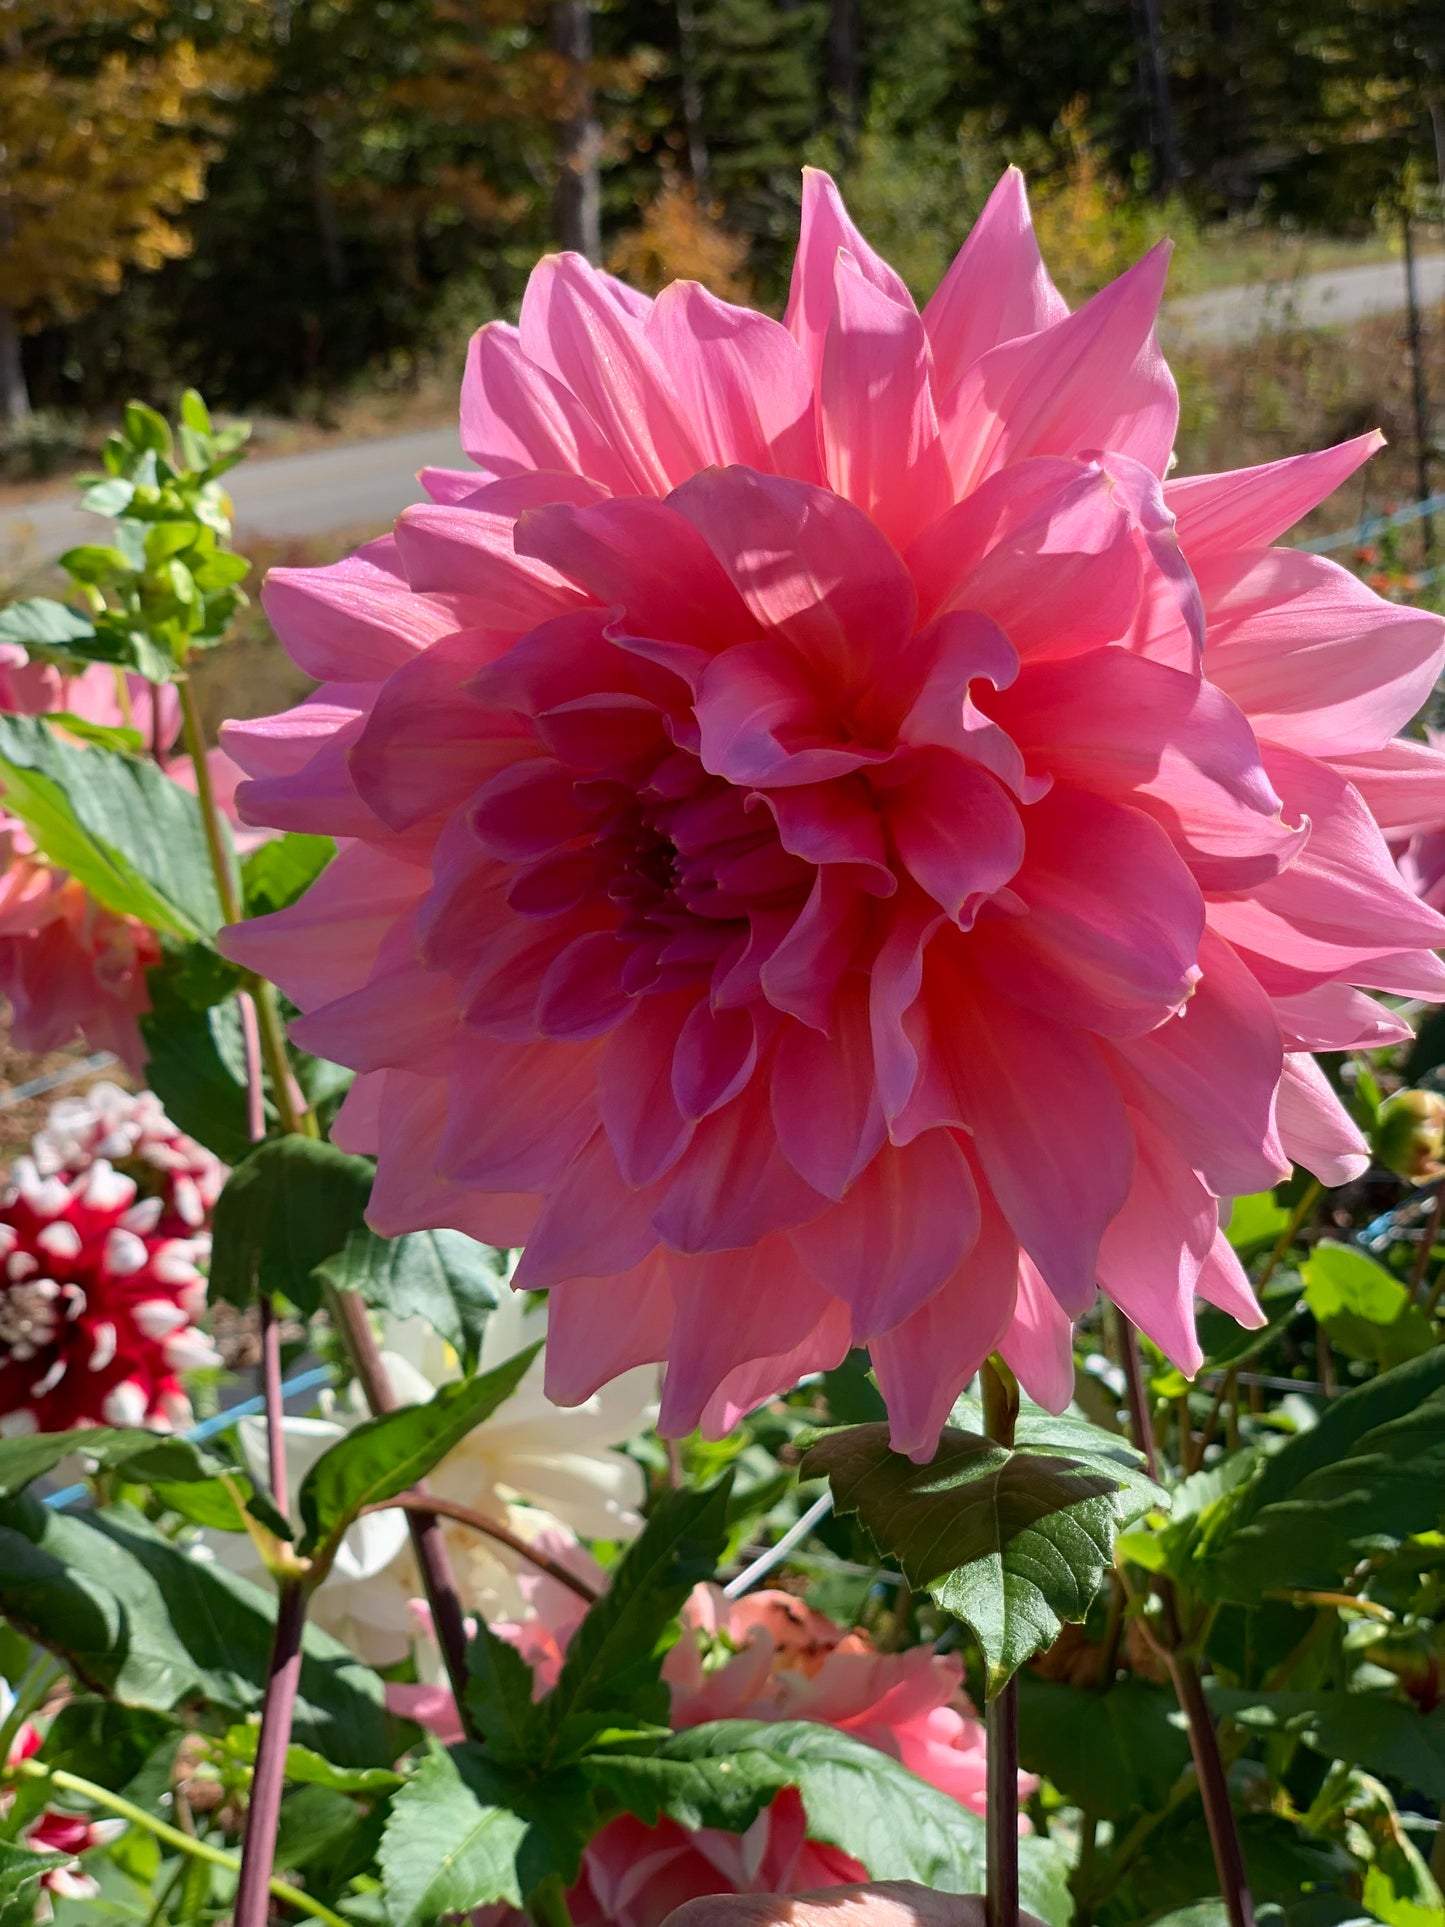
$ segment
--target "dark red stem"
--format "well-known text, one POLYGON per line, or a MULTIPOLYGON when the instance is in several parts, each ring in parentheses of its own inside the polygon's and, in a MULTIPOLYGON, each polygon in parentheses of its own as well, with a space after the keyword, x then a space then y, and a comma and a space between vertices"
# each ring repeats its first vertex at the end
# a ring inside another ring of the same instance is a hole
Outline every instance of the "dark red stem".
POLYGON ((276 1623, 261 1714, 260 1732, 243 1843, 241 1869, 232 1927, 267 1927, 276 1840, 295 1702, 300 1678, 306 1595, 299 1580, 287 1579, 279 1587, 276 1623))
MULTIPOLYGON (((987 1927, 1019 1927, 1018 1828, 1018 1724, 1016 1686, 1012 1677, 986 1703, 986 1884, 985 1911, 987 1927)), ((985 1434, 997 1444, 1012 1449, 1019 1403, 1019 1388, 1004 1363, 993 1358, 985 1361, 980 1374, 985 1434)))

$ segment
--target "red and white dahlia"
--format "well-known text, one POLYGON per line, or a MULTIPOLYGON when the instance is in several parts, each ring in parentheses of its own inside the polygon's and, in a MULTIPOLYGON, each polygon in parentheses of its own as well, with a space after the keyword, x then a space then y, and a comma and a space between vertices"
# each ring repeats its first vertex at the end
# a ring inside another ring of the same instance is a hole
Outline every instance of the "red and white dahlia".
POLYGON ((166 1205, 160 1196, 139 1199, 134 1181, 100 1158, 71 1180, 40 1174, 33 1159, 21 1158, 12 1168, 10 1185, 0 1197, 0 1437, 94 1426, 150 1426, 162 1431, 187 1425, 193 1417, 180 1374, 221 1361, 196 1323, 205 1307, 205 1282, 196 1262, 205 1254, 206 1238, 179 1237, 161 1228, 166 1205))
POLYGON ((1445 813, 1445 758, 1395 735, 1419 709, 1445 654, 1441 620, 1382 600, 1330 561, 1269 545, 1372 452, 1376 437, 1258 469, 1166 483, 1178 401, 1153 333, 1167 256, 1159 249, 1071 315, 1043 270, 1018 174, 1007 174, 924 313, 850 222, 832 182, 810 171, 786 322, 731 306, 684 282, 650 302, 565 254, 536 268, 516 328, 490 324, 472 342, 462 397, 462 441, 481 474, 437 474, 391 536, 330 569, 273 572, 265 604, 290 654, 325 686, 289 715, 230 729, 247 819, 349 839, 300 904, 229 934, 229 954, 272 975, 303 1011, 297 1041, 359 1071, 336 1136, 380 1159, 371 1220, 385 1234, 442 1224, 525 1249, 516 1285, 552 1289, 548 1389, 567 1404, 634 1364, 666 1361, 662 1430, 722 1432, 758 1400, 868 1343, 902 1450, 927 1454, 957 1392, 995 1346, 1046 1405, 1071 1392, 1070 1326, 1102 1287, 1187 1371, 1197 1367, 1196 1293, 1254 1323, 1258 1307, 1217 1225, 1217 1198, 1270 1185, 1298 1158, 1332 1182, 1362 1167, 1366 1148, 1309 1055, 1402 1034, 1362 987, 1439 998, 1445 921, 1402 886, 1379 828, 1445 813))
MULTIPOLYGON (((101 1890, 95 1879, 84 1871, 77 1856, 110 1843, 126 1830, 124 1819, 96 1820, 55 1809, 46 1809, 21 1831, 22 1842, 34 1851, 71 1855, 67 1865, 48 1868, 39 1878, 40 1895, 32 1916, 38 1923, 52 1919, 51 1895, 78 1901, 96 1898, 101 1890)), ((7 1763, 14 1764, 35 1756, 44 1742, 33 1722, 23 1721, 10 1744, 7 1763)), ((0 1678, 0 1721, 8 1717, 14 1704, 14 1694, 6 1681, 0 1678)), ((0 1802, 0 1813, 9 1802, 0 1802)))
POLYGON ((161 1233, 185 1238, 208 1226, 211 1213, 228 1177, 228 1169, 213 1153, 178 1129, 152 1091, 131 1093, 106 1080, 92 1085, 86 1092, 62 1098, 51 1105, 46 1124, 32 1141, 32 1155, 41 1175, 75 1178, 100 1158, 135 1179, 143 1195, 160 1197, 164 1206, 156 1228, 161 1233))

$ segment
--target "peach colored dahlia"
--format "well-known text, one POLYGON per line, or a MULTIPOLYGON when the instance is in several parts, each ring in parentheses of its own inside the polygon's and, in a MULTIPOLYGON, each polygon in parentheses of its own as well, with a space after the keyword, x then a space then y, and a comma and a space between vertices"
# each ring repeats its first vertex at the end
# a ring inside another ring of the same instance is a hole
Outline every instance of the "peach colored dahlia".
MULTIPOLYGON (((986 1809, 985 1731, 962 1689, 962 1661, 922 1647, 899 1653, 878 1653, 864 1634, 843 1628, 784 1592, 764 1590, 730 1602, 717 1586, 697 1586, 682 1612, 682 1636, 664 1661, 675 1728, 724 1719, 803 1720, 829 1725, 886 1754, 981 1817, 986 1809)), ((692 1898, 721 1893, 787 1893, 867 1879, 866 1869, 836 1847, 808 1839, 804 1805, 795 1789, 782 1791, 744 1834, 685 1829, 665 1817, 650 1827, 631 1814, 612 1820, 588 1843, 579 1880, 566 1896, 576 1927, 659 1927, 675 1907, 692 1898)), ((521 1623, 494 1628, 528 1659, 539 1693, 553 1686, 584 1604, 554 1580, 523 1581, 534 1613, 521 1623)), ((452 1742, 462 1734, 454 1703, 444 1687, 389 1686, 388 1704, 452 1742)), ((505 1906, 475 1912, 474 1927, 516 1927, 523 1917, 505 1906)), ((1025 1799, 1037 1782, 1020 1774, 1018 1796, 1025 1799)), ((583 1571, 575 1547, 566 1562, 583 1571)))
POLYGON ((385 1234, 442 1224, 525 1249, 516 1285, 552 1289, 548 1387, 565 1404, 634 1364, 666 1361, 662 1429, 723 1431, 759 1400, 868 1343, 902 1450, 927 1453, 957 1391, 997 1345, 1037 1399, 1058 1407, 1071 1390, 1070 1327, 1101 1287, 1187 1371, 1197 1367, 1196 1294, 1253 1323, 1258 1309, 1217 1225, 1216 1199, 1274 1183, 1297 1157, 1332 1182, 1362 1167, 1366 1149, 1309 1054, 1402 1034, 1363 988, 1441 997, 1445 921, 1402 886, 1378 824, 1419 821, 1445 797, 1445 758, 1396 736, 1430 690, 1445 651, 1441 620, 1382 600, 1329 560, 1268 546, 1372 452, 1374 437, 1252 471, 1166 483, 1178 401, 1154 334, 1167 254, 1160 248, 1071 315, 1042 268, 1019 175, 1007 174, 924 313, 850 223, 831 180, 810 171, 786 322, 730 306, 685 282, 649 302, 567 254, 538 265, 515 328, 493 323, 473 338, 462 396, 462 441, 481 473, 429 477, 436 502, 404 511, 393 535, 329 569, 273 572, 265 602, 288 651, 324 687, 289 715, 231 727, 245 818, 345 837, 349 845, 299 905, 230 935, 230 954, 273 975, 303 1011, 297 1041, 360 1072, 336 1135, 380 1159, 371 1220, 385 1234))

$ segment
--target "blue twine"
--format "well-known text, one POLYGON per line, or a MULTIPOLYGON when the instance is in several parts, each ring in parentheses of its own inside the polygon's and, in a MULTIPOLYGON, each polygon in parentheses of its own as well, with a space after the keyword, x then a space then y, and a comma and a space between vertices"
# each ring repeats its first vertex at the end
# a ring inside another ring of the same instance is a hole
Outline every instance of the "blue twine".
MULTIPOLYGON (((198 1423, 180 1436, 191 1442, 199 1443, 235 1428, 245 1418, 259 1414, 265 1410, 265 1397, 255 1396, 198 1423)), ((332 1384, 335 1375, 332 1367, 324 1365, 306 1370, 285 1381, 281 1388, 282 1400, 332 1384)), ((59 1510, 89 1496, 89 1487, 81 1482, 44 1496, 43 1504, 59 1510)), ((77 1436, 77 1450, 84 1451, 83 1433, 77 1436)))
POLYGON ((1298 546, 1306 552, 1323 553, 1360 544, 1385 531, 1445 511, 1445 494, 1436 494, 1387 515, 1370 518, 1352 528, 1308 540, 1298 546))

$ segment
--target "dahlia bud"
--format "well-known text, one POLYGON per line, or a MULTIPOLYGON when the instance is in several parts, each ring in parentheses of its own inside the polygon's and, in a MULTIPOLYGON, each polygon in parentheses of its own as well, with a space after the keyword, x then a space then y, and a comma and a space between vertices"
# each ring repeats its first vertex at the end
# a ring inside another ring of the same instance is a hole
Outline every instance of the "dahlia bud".
POLYGON ((1432 1091, 1409 1089, 1392 1094, 1379 1108, 1372 1141, 1374 1159, 1411 1183, 1425 1182, 1445 1175, 1445 1097, 1432 1091))
POLYGON ((171 1429, 191 1423, 191 1408, 177 1374, 221 1361, 196 1324, 205 1306, 205 1282, 199 1267, 209 1240, 171 1236, 164 1227, 166 1202, 159 1196, 139 1200, 135 1183, 101 1158, 71 1180, 41 1175, 34 1160, 22 1157, 13 1166, 10 1185, 0 1196, 0 1436, 101 1425, 171 1429))
POLYGON ((134 1180, 143 1196, 159 1196, 165 1205, 159 1228, 174 1236, 189 1237, 206 1225, 228 1174, 227 1168, 211 1152, 176 1128, 153 1092, 128 1093, 110 1082, 99 1082, 82 1094, 61 1099, 50 1108, 47 1124, 33 1139, 32 1154, 42 1176, 76 1177, 98 1159, 103 1159, 134 1180))

